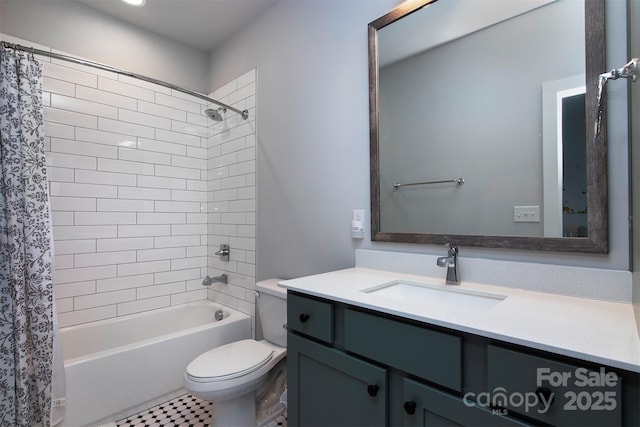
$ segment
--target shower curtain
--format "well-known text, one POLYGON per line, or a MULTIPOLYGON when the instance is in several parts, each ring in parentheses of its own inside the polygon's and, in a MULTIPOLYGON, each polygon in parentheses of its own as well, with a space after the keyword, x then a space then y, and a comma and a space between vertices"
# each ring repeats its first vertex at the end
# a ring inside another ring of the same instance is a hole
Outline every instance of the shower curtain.
POLYGON ((42 86, 42 65, 30 54, 0 45, 0 312, 0 426, 51 426, 52 384, 54 357, 55 316, 53 294, 53 245, 46 173, 43 127, 42 86))

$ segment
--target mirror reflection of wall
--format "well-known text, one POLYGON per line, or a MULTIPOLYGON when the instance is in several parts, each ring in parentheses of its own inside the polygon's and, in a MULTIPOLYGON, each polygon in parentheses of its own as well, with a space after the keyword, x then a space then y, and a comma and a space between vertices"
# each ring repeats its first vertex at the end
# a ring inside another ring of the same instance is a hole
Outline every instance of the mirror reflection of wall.
MULTIPOLYGON (((544 236, 544 215, 542 129, 542 93, 544 83, 585 73, 584 38, 584 3, 579 1, 559 0, 497 24, 383 67, 379 70, 380 214, 380 229, 387 232, 487 235, 544 236), (514 206, 540 206, 540 222, 514 222, 514 206), (393 184, 398 183, 451 179, 459 177, 466 179, 464 185, 442 184, 394 189, 393 184)), ((385 36, 383 28, 379 33, 381 44, 385 36)), ((439 1, 424 10, 439 7, 439 1)))

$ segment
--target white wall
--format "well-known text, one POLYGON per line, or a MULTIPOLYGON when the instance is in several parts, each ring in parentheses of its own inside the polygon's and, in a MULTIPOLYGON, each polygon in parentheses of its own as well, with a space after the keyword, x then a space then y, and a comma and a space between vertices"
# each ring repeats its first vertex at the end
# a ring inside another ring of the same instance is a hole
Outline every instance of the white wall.
MULTIPOLYGON (((349 233, 351 210, 355 208, 369 208, 369 156, 367 56, 367 23, 387 12, 400 2, 390 1, 285 1, 277 4, 210 56, 211 84, 215 85, 256 66, 259 70, 257 94, 260 126, 257 151, 258 161, 257 278, 280 277, 288 278, 353 266, 355 247, 439 254, 444 253, 444 248, 430 245, 385 244, 351 239, 349 233)), ((593 255, 473 248, 461 248, 461 256, 626 270, 629 266, 628 196, 626 183, 610 187, 610 255, 593 255)), ((627 178, 627 134, 625 93, 621 86, 610 86, 609 94, 609 172, 627 178)), ((607 3, 608 69, 626 62, 625 1, 615 0, 607 3)))
POLYGON ((151 77, 203 93, 209 92, 207 54, 108 16, 78 2, 66 0, 0 0, 0 32, 8 34, 97 62, 151 77))

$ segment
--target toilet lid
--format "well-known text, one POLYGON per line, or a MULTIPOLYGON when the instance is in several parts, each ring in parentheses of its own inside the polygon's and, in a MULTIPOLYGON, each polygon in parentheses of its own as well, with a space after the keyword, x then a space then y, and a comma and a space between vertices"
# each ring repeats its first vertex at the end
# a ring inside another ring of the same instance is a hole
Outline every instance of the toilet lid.
POLYGON ((192 361, 187 367, 187 373, 190 377, 212 380, 223 380, 235 378, 249 373, 258 369, 269 361, 273 356, 274 351, 267 346, 255 340, 247 339, 221 346, 202 354, 192 361))

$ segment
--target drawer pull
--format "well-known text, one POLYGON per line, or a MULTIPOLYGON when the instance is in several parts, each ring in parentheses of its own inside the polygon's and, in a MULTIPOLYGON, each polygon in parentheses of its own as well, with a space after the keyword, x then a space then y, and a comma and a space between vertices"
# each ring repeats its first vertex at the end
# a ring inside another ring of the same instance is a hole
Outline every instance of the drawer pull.
POLYGON ((415 413, 416 409, 416 403, 412 401, 406 401, 404 404, 404 409, 407 414, 412 415, 415 413))
POLYGON ((553 403, 554 400, 554 396, 550 389, 549 389, 545 387, 540 387, 536 389, 535 393, 539 399, 545 401, 543 402, 548 402, 549 405, 553 403))
POLYGON ((307 314, 302 313, 301 315, 300 313, 299 319, 301 323, 305 323, 308 319, 309 321, 309 315, 307 314))
POLYGON ((374 384, 375 385, 368 385, 367 389, 369 396, 374 397, 378 394, 379 388, 379 386, 374 384))

